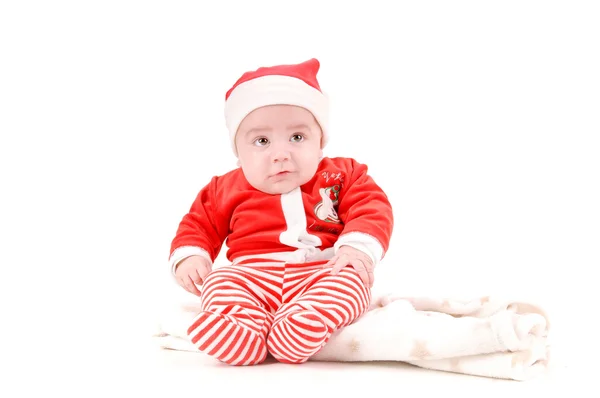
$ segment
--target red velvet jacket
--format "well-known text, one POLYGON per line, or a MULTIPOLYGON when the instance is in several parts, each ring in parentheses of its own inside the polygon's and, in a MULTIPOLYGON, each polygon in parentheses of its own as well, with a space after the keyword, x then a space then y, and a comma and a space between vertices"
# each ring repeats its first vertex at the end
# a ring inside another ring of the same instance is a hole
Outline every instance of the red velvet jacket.
POLYGON ((213 177, 210 183, 201 189, 189 211, 182 219, 172 242, 169 259, 172 267, 188 256, 196 254, 202 255, 214 262, 226 240, 229 249, 226 256, 229 261, 236 262, 247 256, 256 257, 278 258, 290 262, 300 262, 331 258, 341 245, 350 245, 368 254, 376 264, 382 259, 388 249, 393 227, 393 212, 387 196, 368 174, 368 167, 350 158, 323 158, 314 177, 307 183, 289 193, 278 195, 267 194, 257 190, 250 185, 239 168, 220 176, 213 177))

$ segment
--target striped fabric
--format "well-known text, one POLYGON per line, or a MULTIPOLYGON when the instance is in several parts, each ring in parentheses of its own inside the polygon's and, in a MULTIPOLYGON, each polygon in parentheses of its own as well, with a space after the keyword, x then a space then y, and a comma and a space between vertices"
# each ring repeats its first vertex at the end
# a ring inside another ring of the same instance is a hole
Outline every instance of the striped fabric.
POLYGON ((197 315, 187 332, 193 344, 201 351, 225 363, 233 365, 254 365, 263 362, 269 353, 280 362, 298 364, 306 361, 323 347, 333 332, 351 323, 363 314, 370 304, 371 294, 354 269, 349 266, 336 275, 330 275, 330 267, 323 269, 324 261, 310 263, 294 264, 265 260, 247 260, 236 265, 215 269, 205 280, 201 296, 203 312, 197 315))

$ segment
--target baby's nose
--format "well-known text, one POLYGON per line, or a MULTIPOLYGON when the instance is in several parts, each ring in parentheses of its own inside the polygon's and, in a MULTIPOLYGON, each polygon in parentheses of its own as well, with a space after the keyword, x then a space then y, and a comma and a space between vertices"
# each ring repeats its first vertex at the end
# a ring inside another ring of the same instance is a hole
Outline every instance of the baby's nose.
POLYGON ((291 158, 290 157, 289 151, 282 150, 278 150, 274 152, 272 158, 274 163, 275 162, 280 162, 287 161, 291 158))

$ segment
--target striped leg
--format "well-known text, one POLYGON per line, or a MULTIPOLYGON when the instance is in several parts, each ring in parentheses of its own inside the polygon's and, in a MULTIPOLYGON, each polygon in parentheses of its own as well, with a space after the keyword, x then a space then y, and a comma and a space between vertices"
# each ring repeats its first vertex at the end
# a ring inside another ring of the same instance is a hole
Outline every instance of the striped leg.
POLYGON ((263 362, 267 357, 266 337, 273 320, 272 305, 279 305, 277 297, 270 292, 270 288, 263 271, 239 266, 234 267, 226 267, 214 270, 205 280, 201 296, 203 312, 197 315, 187 332, 193 344, 201 351, 225 363, 233 365, 254 365, 263 362))
POLYGON ((269 351, 278 361, 286 363, 301 363, 305 362, 325 345, 333 332, 342 328, 353 322, 367 310, 370 303, 371 295, 370 290, 366 288, 355 270, 351 267, 346 267, 336 275, 330 275, 330 269, 319 269, 306 270, 298 269, 296 273, 308 273, 309 276, 300 279, 292 275, 288 278, 297 281, 287 287, 288 296, 296 294, 291 300, 282 306, 276 314, 273 322, 273 326, 267 340, 267 347, 269 351))

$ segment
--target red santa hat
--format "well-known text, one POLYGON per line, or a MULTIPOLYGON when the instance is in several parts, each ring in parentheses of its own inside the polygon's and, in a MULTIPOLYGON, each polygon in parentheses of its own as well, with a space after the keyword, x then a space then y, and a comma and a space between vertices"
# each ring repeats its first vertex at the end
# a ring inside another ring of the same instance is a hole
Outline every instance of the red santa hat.
POLYGON ((227 91, 225 99, 225 117, 232 147, 236 157, 235 138, 239 126, 243 119, 252 111, 263 106, 283 104, 300 106, 311 112, 319 124, 323 132, 322 147, 328 142, 329 101, 321 89, 317 79, 320 64, 318 60, 314 58, 307 61, 297 64, 271 66, 258 68, 257 70, 244 73, 240 79, 227 91))

